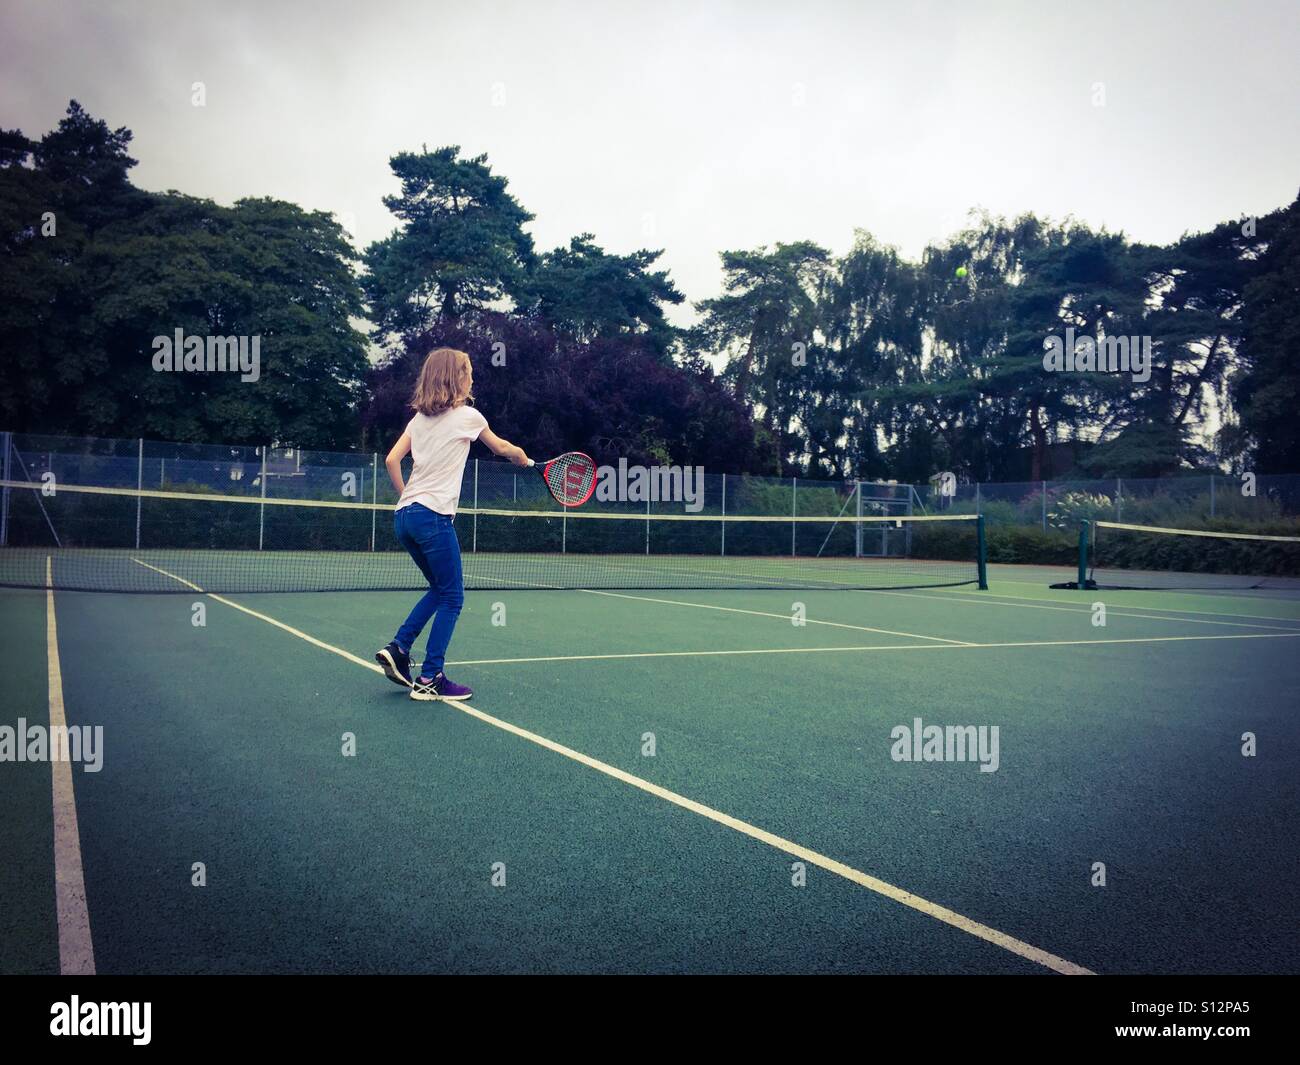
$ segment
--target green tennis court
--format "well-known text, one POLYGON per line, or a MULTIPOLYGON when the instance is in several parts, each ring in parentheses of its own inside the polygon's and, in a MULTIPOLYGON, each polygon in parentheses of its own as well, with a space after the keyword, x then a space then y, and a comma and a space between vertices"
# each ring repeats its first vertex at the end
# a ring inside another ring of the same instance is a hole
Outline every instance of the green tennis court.
MULTIPOLYGON (((411 702, 370 661, 411 604, 410 592, 131 595, 7 589, 0 597, 11 721, 47 726, 59 697, 69 726, 104 727, 99 772, 71 764, 77 844, 92 961, 98 972, 555 972, 1222 973, 1297 969, 1295 839, 1300 827, 1300 733, 1293 696, 1300 679, 1300 597, 1288 592, 1051 591, 1055 571, 991 565, 990 586, 886 591, 680 589, 470 591, 448 665, 476 689, 469 707, 411 702), (941 760, 895 760, 917 720, 946 731, 941 760)), ((79 934, 68 916, 66 814, 50 762, 15 762, 0 777, 7 816, 0 832, 4 972, 55 972, 79 934)))

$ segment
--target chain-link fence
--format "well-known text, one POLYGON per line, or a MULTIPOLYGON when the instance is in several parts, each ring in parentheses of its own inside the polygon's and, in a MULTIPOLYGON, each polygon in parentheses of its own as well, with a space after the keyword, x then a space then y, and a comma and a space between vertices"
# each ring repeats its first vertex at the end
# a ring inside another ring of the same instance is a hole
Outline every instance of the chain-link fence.
MULTIPOLYGON (((1144 479, 958 484, 947 478, 926 486, 903 484, 715 474, 697 467, 651 471, 616 461, 604 469, 588 508, 629 515, 647 515, 645 524, 625 523, 628 550, 650 553, 663 547, 652 539, 678 530, 681 524, 651 522, 656 515, 888 517, 946 513, 983 515, 988 526, 1071 533, 1086 519, 1183 528, 1295 529, 1300 523, 1300 475, 1240 476, 1221 474, 1144 479)), ((373 549, 385 536, 388 523, 381 511, 397 501, 380 454, 325 452, 242 445, 209 445, 3 433, 4 480, 12 484, 54 484, 228 496, 370 503, 369 521, 354 518, 356 549, 373 549)), ((494 460, 473 459, 466 465, 461 500, 465 549, 476 550, 480 528, 478 512, 498 510, 561 511, 535 471, 494 460)), ((764 536, 763 553, 771 553, 782 536, 792 555, 897 553, 888 524, 865 527, 846 520, 842 527, 793 522, 752 526, 764 536), (852 536, 854 544, 811 542, 852 536)), ((735 542, 739 527, 718 522, 715 549, 721 555, 751 551, 756 545, 735 542)), ((11 543, 10 490, 6 487, 0 509, 0 545, 11 543)), ((143 535, 144 507, 136 501, 137 544, 143 535)), ((259 516, 258 541, 266 536, 267 508, 259 516)))
POLYGON ((946 493, 938 486, 929 486, 923 496, 926 508, 932 511, 983 515, 988 526, 1038 527, 1044 531, 1076 530, 1083 519, 1183 528, 1283 525, 1300 524, 1300 476, 1207 474, 1151 479, 1101 479, 1059 482, 1046 481, 955 485, 946 493))

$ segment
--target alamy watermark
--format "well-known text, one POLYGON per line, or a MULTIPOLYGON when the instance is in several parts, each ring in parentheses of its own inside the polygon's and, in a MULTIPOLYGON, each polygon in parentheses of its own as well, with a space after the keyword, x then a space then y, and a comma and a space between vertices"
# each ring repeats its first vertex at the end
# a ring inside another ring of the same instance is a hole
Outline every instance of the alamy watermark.
POLYGON ((704 468, 700 466, 690 467, 629 465, 625 459, 620 459, 616 468, 604 465, 597 468, 594 498, 602 502, 684 502, 686 512, 695 513, 704 508, 704 468))
POLYGON ((157 372, 187 372, 194 373, 239 372, 241 382, 252 383, 260 379, 260 335, 246 336, 186 336, 181 328, 177 328, 172 336, 159 335, 154 337, 152 343, 153 350, 152 367, 157 372))
POLYGON ((1000 726, 974 725, 923 725, 922 718, 916 717, 911 725, 898 725, 891 730, 890 737, 894 742, 890 750, 891 759, 896 762, 979 762, 979 772, 992 773, 998 771, 1000 760, 1000 726))
POLYGON ((1098 339, 1088 335, 1076 336, 1074 326, 1066 327, 1064 337, 1053 335, 1044 338, 1043 369, 1050 372, 1130 373, 1135 384, 1150 380, 1152 363, 1152 340, 1150 336, 1105 336, 1098 339))
POLYGON ((16 725, 0 725, 0 762, 80 762, 84 772, 97 772, 102 769, 103 755, 103 725, 87 726, 68 725, 47 727, 39 724, 30 724, 21 716, 16 725))
POLYGON ((151 1002, 109 1002, 83 1001, 75 994, 67 1001, 56 1001, 50 1006, 50 1036, 95 1036, 130 1037, 134 1045, 148 1045, 151 1040, 151 1002))

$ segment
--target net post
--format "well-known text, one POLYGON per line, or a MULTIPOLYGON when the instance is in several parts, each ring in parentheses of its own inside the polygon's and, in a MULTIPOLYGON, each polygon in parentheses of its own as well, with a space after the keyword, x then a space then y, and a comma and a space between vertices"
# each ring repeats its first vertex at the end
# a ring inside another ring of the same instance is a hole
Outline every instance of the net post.
POLYGON ((372 517, 371 540, 370 550, 375 551, 377 515, 377 453, 372 453, 372 517))
POLYGON ((259 538, 258 551, 263 550, 264 540, 264 529, 265 501, 267 493, 267 455, 268 447, 263 444, 261 458, 260 492, 262 501, 259 506, 259 538))
POLYGON ((478 506, 479 458, 474 459, 474 473, 473 496, 474 513, 472 525, 472 553, 476 553, 477 549, 477 530, 478 506))
POLYGON ((0 498, 0 547, 8 546, 8 526, 10 491, 8 483, 11 479, 11 457, 12 433, 7 431, 2 434, 3 438, 3 479, 6 483, 0 498))
MULTIPOLYGON (((137 475, 137 492, 142 493, 143 483, 143 438, 138 438, 137 475)), ((138 493, 137 498, 135 533, 135 549, 140 549, 142 510, 142 495, 138 493)))
POLYGON ((1080 591, 1086 590, 1087 584, 1087 545, 1090 522, 1086 519, 1082 519, 1080 526, 1078 549, 1078 561, 1077 584, 1080 591))
POLYGON ((976 517, 977 531, 977 559, 978 589, 983 590, 988 590, 987 570, 987 556, 985 526, 985 519, 981 514, 976 517))

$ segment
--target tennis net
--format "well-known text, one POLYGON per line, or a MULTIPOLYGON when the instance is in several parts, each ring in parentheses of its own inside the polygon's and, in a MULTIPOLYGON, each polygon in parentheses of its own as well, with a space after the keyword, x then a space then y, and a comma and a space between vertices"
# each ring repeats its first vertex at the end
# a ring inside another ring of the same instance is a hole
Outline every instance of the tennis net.
MULTIPOLYGON (((730 516, 593 510, 463 508, 456 518, 466 589, 772 588, 881 589, 984 583, 982 524, 975 516, 730 516)), ((64 485, 51 490, 30 482, 4 481, 9 497, 0 556, 0 586, 45 587, 67 590, 160 593, 198 590, 223 593, 421 589, 425 580, 393 535, 391 506, 334 500, 308 500, 64 485)))
POLYGON ((1277 589, 1300 591, 1300 536, 1168 528, 1099 521, 1086 524, 1082 535, 1086 551, 1087 587, 1118 589, 1277 589))

